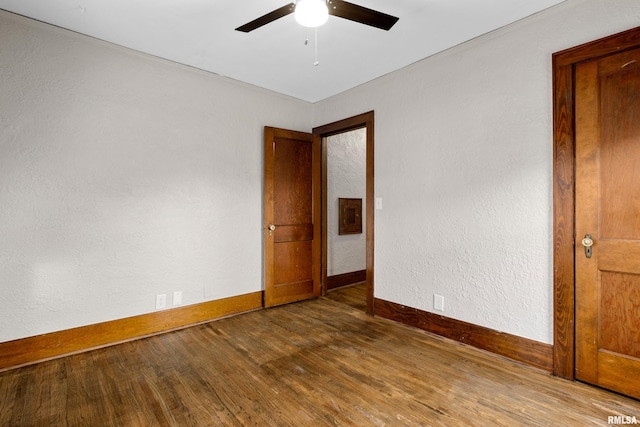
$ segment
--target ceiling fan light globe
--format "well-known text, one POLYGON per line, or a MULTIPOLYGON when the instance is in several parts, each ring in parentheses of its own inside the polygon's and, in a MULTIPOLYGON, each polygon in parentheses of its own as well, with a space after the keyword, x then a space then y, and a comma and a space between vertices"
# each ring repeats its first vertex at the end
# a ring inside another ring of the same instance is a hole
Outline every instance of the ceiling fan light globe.
POLYGON ((298 0, 295 9, 295 19, 300 25, 313 28, 324 24, 328 19, 328 9, 325 0, 298 0))

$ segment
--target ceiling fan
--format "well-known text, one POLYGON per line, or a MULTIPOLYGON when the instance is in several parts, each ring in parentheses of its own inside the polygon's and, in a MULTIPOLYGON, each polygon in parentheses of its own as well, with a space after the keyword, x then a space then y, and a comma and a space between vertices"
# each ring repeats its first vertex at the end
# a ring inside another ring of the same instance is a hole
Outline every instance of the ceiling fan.
POLYGON ((295 12, 297 21, 303 25, 309 27, 316 27, 323 24, 326 20, 327 14, 342 18, 388 31, 400 18, 341 0, 297 0, 297 2, 290 3, 260 17, 237 28, 235 30, 247 33, 283 17, 295 12), (300 17, 308 7, 312 8, 310 17, 310 21, 304 21, 305 18, 300 17), (317 11, 319 15, 314 15, 317 11), (320 9, 313 9, 315 7, 320 9))

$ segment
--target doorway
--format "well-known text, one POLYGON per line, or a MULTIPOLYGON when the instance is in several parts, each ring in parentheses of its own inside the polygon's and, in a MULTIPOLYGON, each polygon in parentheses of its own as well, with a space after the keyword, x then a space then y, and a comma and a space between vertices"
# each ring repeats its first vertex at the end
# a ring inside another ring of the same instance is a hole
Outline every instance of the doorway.
POLYGON ((636 397, 640 396, 640 389, 634 386, 640 370, 640 343, 637 321, 622 321, 638 314, 636 294, 640 294, 636 252, 640 252, 640 241, 635 236, 640 230, 634 218, 639 215, 637 186, 620 181, 620 172, 633 181, 633 171, 640 162, 637 147, 640 142, 640 133, 635 125, 640 106, 637 101, 640 88, 640 54, 634 53, 640 46, 640 27, 559 53, 553 55, 554 95, 554 374, 569 379, 578 379, 636 397), (611 252, 611 247, 623 245, 623 251, 611 252), (614 192, 608 191, 614 183, 616 187, 614 192), (631 217, 632 221, 625 221, 625 215, 631 217), (630 169, 625 165, 635 162, 630 169))
POLYGON ((323 236, 326 242, 326 263, 323 267, 323 281, 331 299, 341 301, 361 311, 366 311, 366 211, 361 208, 366 205, 366 128, 362 127, 323 138, 323 188, 327 188, 323 195, 323 213, 327 225, 323 236))
POLYGON ((366 187, 365 202, 363 206, 366 235, 365 273, 366 313, 374 315, 374 112, 370 112, 315 128, 313 134, 265 126, 264 141, 264 228, 264 290, 263 307, 269 307, 323 295, 327 293, 326 274, 327 257, 326 232, 327 228, 326 213, 326 182, 322 185, 322 175, 326 176, 325 163, 322 159, 327 139, 332 136, 358 129, 366 129, 366 187))
POLYGON ((341 280, 350 281, 365 281, 366 312, 373 315, 374 275, 373 257, 374 253, 374 112, 369 112, 313 129, 313 136, 321 141, 322 153, 322 256, 322 294, 326 295, 327 291, 333 286, 331 277, 343 275, 341 280), (353 242, 361 240, 363 244, 364 254, 364 260, 356 260, 365 268, 345 273, 344 269, 351 269, 343 265, 338 266, 330 259, 331 253, 329 239, 333 233, 329 233, 329 227, 334 228, 339 225, 332 220, 328 220, 328 216, 333 214, 338 215, 334 205, 337 200, 330 200, 329 191, 328 166, 329 144, 341 144, 340 135, 356 136, 360 135, 364 137, 364 160, 364 195, 359 198, 357 194, 345 193, 343 198, 362 199, 362 234, 355 233, 345 240, 353 242))

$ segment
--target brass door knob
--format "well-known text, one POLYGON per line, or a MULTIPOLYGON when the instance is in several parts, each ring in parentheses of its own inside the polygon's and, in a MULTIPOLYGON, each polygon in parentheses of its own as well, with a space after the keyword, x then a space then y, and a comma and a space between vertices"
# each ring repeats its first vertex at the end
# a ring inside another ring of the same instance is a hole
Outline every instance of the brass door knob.
POLYGON ((585 248, 585 254, 587 258, 591 258, 592 254, 592 247, 594 243, 594 242, 591 235, 590 234, 586 234, 584 238, 583 238, 581 242, 582 244, 585 248))

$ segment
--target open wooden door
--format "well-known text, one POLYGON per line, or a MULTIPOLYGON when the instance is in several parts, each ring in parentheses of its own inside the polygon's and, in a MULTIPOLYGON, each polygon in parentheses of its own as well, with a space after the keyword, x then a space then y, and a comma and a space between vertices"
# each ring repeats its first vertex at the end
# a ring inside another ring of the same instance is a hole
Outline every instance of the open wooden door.
POLYGON ((312 134, 269 127, 265 127, 264 165, 264 227, 265 297, 264 306, 269 307, 319 296, 321 275, 321 215, 320 138, 314 139, 312 134))
POLYGON ((576 271, 576 378, 621 393, 640 398, 640 98, 640 47, 629 51, 578 64, 575 69, 576 171, 575 265, 576 271))

